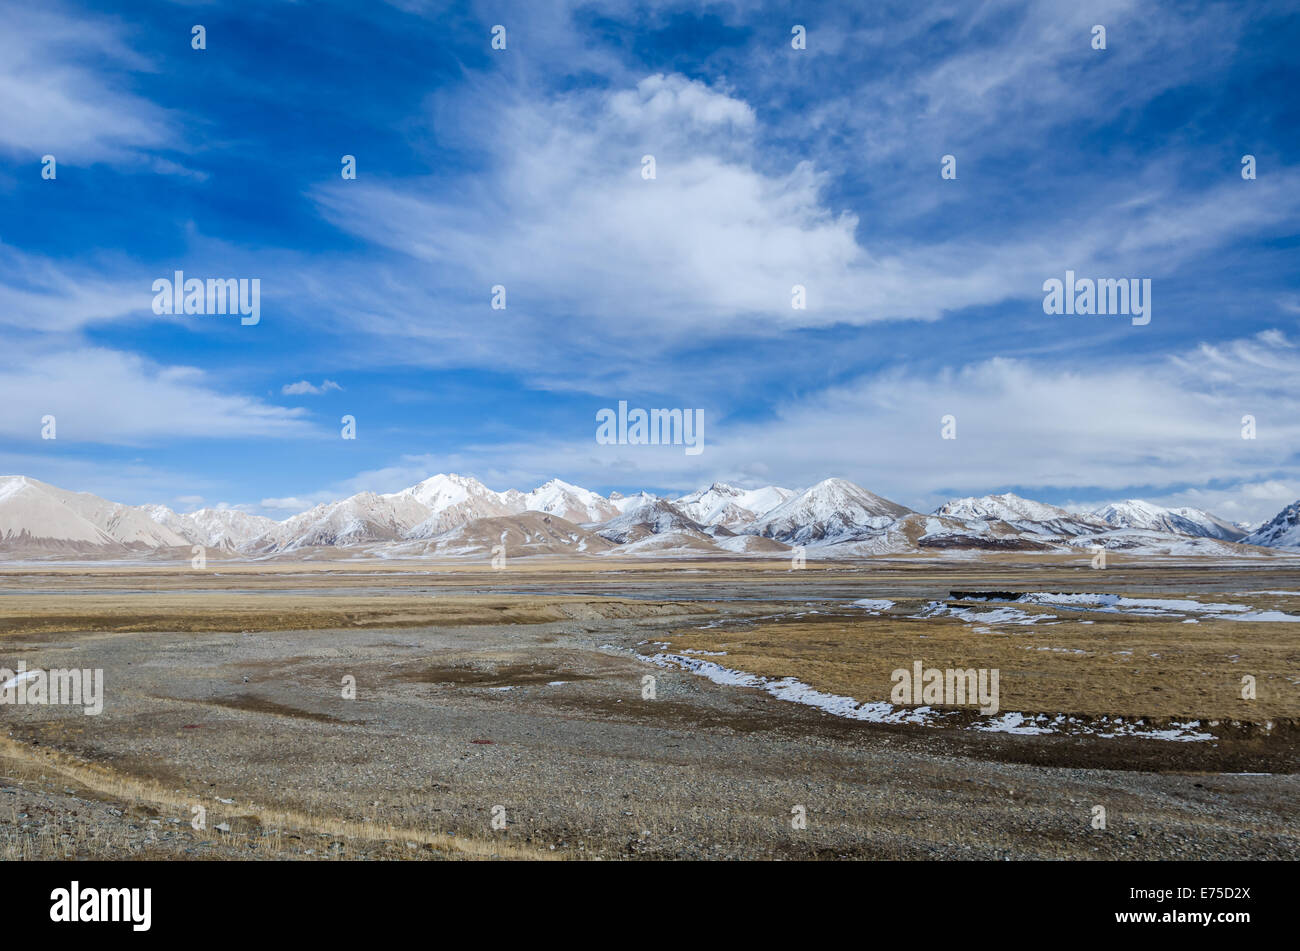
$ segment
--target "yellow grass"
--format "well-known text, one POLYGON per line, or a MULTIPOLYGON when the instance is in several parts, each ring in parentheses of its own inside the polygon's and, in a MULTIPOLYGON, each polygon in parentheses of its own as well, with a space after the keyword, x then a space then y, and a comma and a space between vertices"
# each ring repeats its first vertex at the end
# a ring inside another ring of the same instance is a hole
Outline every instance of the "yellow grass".
MULTIPOLYGON (((1002 710, 1031 713, 1208 718, 1247 720, 1300 716, 1300 624, 1200 620, 1196 625, 1156 618, 1111 615, 1065 616, 1060 625, 968 625, 955 618, 906 619, 921 604, 913 602, 882 616, 814 616, 742 626, 677 631, 670 639, 671 649, 724 651, 727 656, 708 658, 729 668, 769 677, 791 676, 817 689, 863 701, 890 700, 891 673, 921 660, 926 667, 999 669, 1002 710), (1242 700, 1242 675, 1256 677, 1257 699, 1242 700)), ((1017 609, 1051 615, 1051 610, 1016 605, 1017 609)))

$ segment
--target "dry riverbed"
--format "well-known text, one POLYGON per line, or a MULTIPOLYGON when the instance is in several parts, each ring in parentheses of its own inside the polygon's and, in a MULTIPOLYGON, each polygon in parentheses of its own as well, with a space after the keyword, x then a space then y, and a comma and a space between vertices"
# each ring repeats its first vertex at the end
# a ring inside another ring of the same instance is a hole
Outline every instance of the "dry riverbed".
POLYGON ((0 706, 0 853, 6 857, 293 858, 1286 858, 1299 848, 1296 764, 1300 623, 1226 619, 1227 611, 1148 615, 952 598, 952 591, 1107 592, 1158 602, 1188 600, 1300 615, 1300 571, 1286 566, 1131 565, 1094 573, 1068 561, 996 559, 942 566, 905 560, 788 571, 788 563, 524 563, 504 573, 452 565, 220 565, 205 574, 166 566, 23 566, 0 573, 0 667, 104 669, 104 713, 59 706, 0 706), (971 712, 934 725, 859 721, 785 699, 767 689, 717 683, 663 656, 696 658, 770 682, 786 678, 859 704, 889 700, 890 669, 911 665, 1001 668, 1003 711, 1074 715, 1087 724, 1106 718, 1200 721, 1211 738, 1189 742, 1071 732, 1024 735, 982 732, 971 712), (1240 700, 1241 673, 1257 677, 1258 699, 1240 700), (1106 807, 1107 829, 1092 829, 1093 806, 1106 807))

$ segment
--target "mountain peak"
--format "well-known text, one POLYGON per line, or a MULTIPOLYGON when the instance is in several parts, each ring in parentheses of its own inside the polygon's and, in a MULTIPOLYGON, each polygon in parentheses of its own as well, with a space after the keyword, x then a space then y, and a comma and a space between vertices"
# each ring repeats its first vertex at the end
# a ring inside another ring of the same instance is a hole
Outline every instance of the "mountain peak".
POLYGON ((1015 523, 1022 521, 1037 522, 1050 522, 1072 519, 1071 514, 1061 508, 1032 500, 1008 492, 1002 494, 956 499, 945 503, 934 511, 935 515, 971 520, 1000 520, 1015 523))
MULTIPOLYGON (((960 538, 963 548, 1006 548, 1013 540, 1025 550, 1067 550, 1081 538, 1124 533, 1128 545, 1160 550, 1172 543, 1190 551, 1231 552, 1229 547, 1199 544, 1209 539, 1235 543, 1246 535, 1239 527, 1194 508, 1168 509, 1136 498, 1112 503, 1085 517, 1008 492, 949 501, 927 518, 839 476, 825 479, 799 493, 772 485, 749 490, 720 480, 675 500, 643 492, 628 496, 613 492, 609 498, 554 477, 527 494, 514 489, 497 492, 472 477, 441 472, 394 494, 361 491, 347 498, 320 504, 280 522, 232 508, 206 508, 180 515, 164 505, 129 506, 51 486, 25 476, 0 476, 0 548, 24 551, 121 553, 198 544, 254 555, 299 551, 319 546, 378 546, 375 551, 429 551, 424 542, 486 519, 523 533, 560 532, 577 551, 603 549, 606 541, 631 554, 679 551, 781 552, 784 545, 847 545, 842 551, 912 551, 927 547, 925 537, 960 538), (1190 536, 1199 547, 1186 548, 1190 536)), ((1296 501, 1244 540, 1267 547, 1300 548, 1300 503, 1296 501)))
POLYGON ((1300 548, 1300 499, 1284 508, 1274 517, 1243 539, 1243 543, 1279 548, 1300 548))
POLYGON ((822 480, 811 487, 807 491, 812 491, 830 489, 851 490, 866 491, 855 483, 841 477, 829 477, 822 480))
POLYGON ((716 481, 707 488, 698 489, 675 500, 675 504, 694 521, 705 526, 719 525, 732 530, 739 530, 779 505, 794 494, 789 490, 774 486, 766 486, 755 489, 745 489, 727 482, 716 481))
POLYGON ((1121 502, 1104 505, 1094 510, 1091 515, 1119 529, 1146 530, 1200 537, 1207 537, 1230 541, 1242 540, 1245 534, 1241 529, 1229 522, 1202 510, 1189 508, 1171 509, 1140 499, 1128 499, 1121 502))
POLYGON ((912 510, 875 494, 847 480, 840 478, 828 478, 779 504, 748 528, 748 532, 798 544, 816 541, 847 539, 861 533, 880 529, 901 516, 912 514, 912 510))

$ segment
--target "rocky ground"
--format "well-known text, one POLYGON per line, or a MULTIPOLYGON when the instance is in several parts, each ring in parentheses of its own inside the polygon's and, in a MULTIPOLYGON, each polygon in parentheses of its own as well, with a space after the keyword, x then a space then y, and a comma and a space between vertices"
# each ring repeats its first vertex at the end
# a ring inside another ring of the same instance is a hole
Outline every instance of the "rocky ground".
MULTIPOLYGON (((1205 743, 1066 736, 1008 736, 953 729, 851 722, 747 688, 720 686, 689 672, 650 666, 643 657, 673 632, 790 609, 789 592, 767 584, 770 601, 730 599, 767 582, 689 568, 668 587, 662 577, 636 579, 637 592, 599 578, 617 600, 584 595, 591 578, 570 577, 565 593, 540 592, 524 578, 492 579, 499 593, 373 583, 402 593, 398 619, 385 626, 381 613, 350 619, 336 580, 323 592, 303 592, 297 613, 277 602, 274 617, 248 627, 257 596, 241 580, 223 632, 220 593, 190 618, 192 630, 131 630, 131 613, 148 614, 135 595, 123 595, 109 622, 87 622, 71 593, 57 600, 66 622, 33 621, 18 605, 32 579, 6 579, 13 592, 0 598, 4 667, 103 667, 107 693, 102 715, 85 717, 79 708, 0 706, 0 855, 18 858, 534 858, 1292 858, 1300 847, 1294 725, 1276 723, 1267 735, 1245 730, 1205 743), (1093 828, 1097 805, 1105 808, 1106 829, 1093 828)), ((888 579, 828 576, 799 583, 802 598, 878 595, 888 579)), ((914 596, 930 582, 901 574, 894 587, 914 596)), ((1285 579, 1261 578, 1259 588, 1275 588, 1285 579)), ((96 592, 128 587, 118 578, 96 592)))

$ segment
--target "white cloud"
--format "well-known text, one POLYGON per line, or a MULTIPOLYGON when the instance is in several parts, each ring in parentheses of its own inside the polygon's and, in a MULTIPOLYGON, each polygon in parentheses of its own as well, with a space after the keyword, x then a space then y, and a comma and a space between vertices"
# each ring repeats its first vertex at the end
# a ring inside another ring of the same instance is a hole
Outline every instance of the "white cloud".
POLYGON ((954 310, 1011 301, 1032 311, 1040 305, 1043 281, 1072 268, 1081 275, 1154 278, 1157 320, 1162 319, 1160 279, 1232 239, 1283 225, 1300 212, 1300 177, 1285 169, 1244 189, 1232 179, 1205 191, 1174 194, 1174 184, 1129 183, 1069 207, 1069 221, 1019 215, 992 239, 985 233, 914 240, 878 237, 853 214, 828 202, 828 174, 807 160, 781 169, 758 164, 762 132, 750 106, 726 92, 683 77, 654 75, 630 89, 568 93, 546 100, 494 99, 487 134, 474 144, 488 152, 488 174, 447 187, 445 180, 363 181, 322 185, 310 192, 324 216, 339 227, 392 252, 392 265, 323 278, 348 315, 365 314, 367 330, 389 341, 399 359, 528 365, 540 372, 560 359, 569 371, 575 347, 605 357, 634 348, 658 357, 679 346, 735 337, 767 336, 794 329, 901 319, 935 320, 954 310), (508 311, 487 310, 490 286, 507 287, 508 311), (640 174, 643 154, 655 155, 658 178, 646 182, 640 174), (791 290, 797 283, 807 288, 807 310, 792 308, 791 290))
POLYGON ((342 391, 342 387, 334 381, 326 379, 318 386, 304 380, 282 386, 281 391, 283 395, 320 395, 332 391, 342 391))
POLYGON ((635 89, 618 91, 608 97, 609 115, 625 123, 628 130, 640 130, 668 123, 679 126, 685 124, 691 131, 729 125, 739 131, 752 131, 756 121, 753 109, 747 104, 681 75, 654 74, 640 81, 635 89))
POLYGON ((152 316, 149 280, 104 276, 103 271, 80 262, 58 263, 42 256, 28 254, 0 242, 0 325, 37 334, 56 334, 118 319, 131 314, 152 316))
POLYGON ((1285 507, 1300 498, 1300 476, 1286 480, 1267 480, 1255 482, 1244 482, 1220 488, 1190 488, 1179 492, 1156 495, 1148 500, 1167 507, 1191 507, 1201 509, 1235 522, 1240 522, 1254 527, 1270 518, 1285 507))
POLYGON ((0 370, 0 402, 7 410, 0 418, 0 435, 40 445, 41 417, 56 416, 58 443, 134 444, 169 437, 236 438, 306 436, 313 432, 301 409, 274 406, 250 397, 221 393, 207 373, 195 367, 156 364, 132 353, 85 346, 26 354, 21 364, 0 370))
POLYGON ((329 499, 363 490, 394 491, 441 470, 474 474, 494 488, 526 488, 556 476, 581 484, 691 489, 715 480, 805 486, 831 475, 843 476, 919 510, 929 510, 953 495, 981 494, 1016 485, 1048 501, 1065 503, 1084 487, 1125 497, 1138 494, 1161 504, 1199 506, 1234 520, 1256 521, 1273 516, 1300 484, 1300 347, 1275 330, 1219 346, 1203 346, 1169 358, 1074 366, 996 358, 928 375, 899 367, 790 402, 766 422, 728 423, 706 410, 705 449, 701 456, 687 457, 681 447, 597 446, 593 405, 590 442, 542 438, 466 447, 453 454, 405 457, 392 466, 365 472, 320 495, 329 499), (941 439, 941 418, 949 413, 957 417, 957 440, 941 439), (1242 439, 1241 416, 1257 415, 1257 439, 1242 439))
POLYGON ((85 165, 97 162, 138 162, 146 149, 176 147, 175 123, 167 111, 127 91, 122 72, 151 70, 151 66, 131 48, 119 23, 45 5, 24 5, 21 12, 10 9, 0 39, 0 151, 35 159, 52 152, 60 164, 85 165))
POLYGON ((495 150, 495 173, 488 187, 468 185, 443 199, 426 183, 355 183, 346 188, 320 187, 311 194, 334 224, 404 255, 444 265, 484 290, 497 282, 516 289, 514 308, 528 314, 546 308, 609 324, 609 314, 653 315, 653 324, 686 330, 707 315, 712 333, 739 327, 755 312, 783 319, 790 310, 792 284, 807 283, 814 305, 840 299, 832 283, 861 253, 854 241, 855 217, 830 213, 818 200, 825 180, 809 162, 773 176, 751 168, 753 113, 747 104, 681 76, 651 76, 631 91, 573 94, 545 103, 520 101, 504 109, 486 146, 495 150), (657 179, 643 181, 641 159, 646 153, 656 157, 657 179))
MULTIPOLYGON (((110 323, 171 323, 200 334, 216 327, 190 318, 161 318, 151 312, 151 279, 146 271, 135 276, 103 276, 108 267, 82 261, 58 262, 0 244, 0 326, 6 327, 7 363, 0 370, 0 400, 8 410, 0 419, 0 435, 40 443, 40 418, 55 415, 59 440, 105 444, 136 444, 167 437, 280 437, 311 434, 303 409, 274 406, 256 398, 225 392, 220 381, 200 368, 157 362, 135 353, 91 345, 85 332, 110 323)), ((339 385, 326 379, 321 392, 339 385)))
POLYGON ((0 450, 0 474, 25 475, 65 489, 88 492, 110 500, 130 504, 151 503, 174 497, 179 486, 188 489, 208 489, 212 477, 204 473, 187 472, 167 465, 167 459, 160 465, 149 465, 137 460, 104 460, 86 457, 65 445, 42 443, 37 439, 39 447, 30 451, 15 451, 11 445, 0 450))
MULTIPOLYGON (((783 409, 776 422, 715 431, 715 450, 725 458, 760 459, 805 482, 820 472, 847 472, 879 491, 917 505, 941 497, 942 492, 981 493, 1009 484, 1035 488, 1056 498, 1084 485, 1104 490, 1237 482, 1247 473, 1298 472, 1295 446, 1300 445, 1300 349, 1279 335, 1267 333, 1222 347, 1204 347, 1170 359, 1074 366, 996 358, 931 376, 896 370, 835 389, 783 409), (957 440, 940 439, 940 419, 949 413, 957 418, 957 440), (1257 416, 1257 439, 1243 439, 1241 418, 1248 413, 1257 416)), ((1255 514, 1268 509, 1273 501, 1256 500, 1255 514)))

